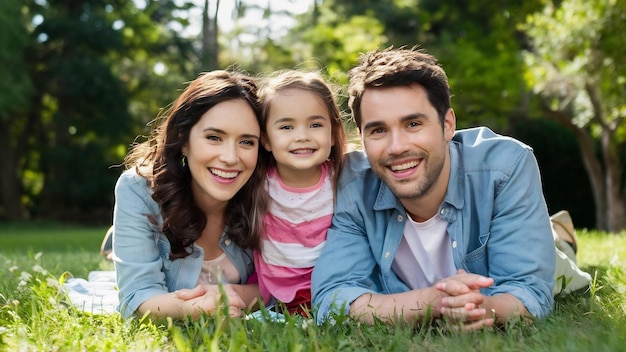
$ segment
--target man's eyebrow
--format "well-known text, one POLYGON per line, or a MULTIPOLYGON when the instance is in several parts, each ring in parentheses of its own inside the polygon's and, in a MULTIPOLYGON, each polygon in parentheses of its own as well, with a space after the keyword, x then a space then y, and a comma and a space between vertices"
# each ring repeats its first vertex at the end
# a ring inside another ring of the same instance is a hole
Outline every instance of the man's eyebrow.
POLYGON ((427 115, 423 113, 412 113, 414 114, 410 114, 401 118, 401 122, 406 122, 417 119, 426 118, 427 118, 427 115))
POLYGON ((374 129, 372 128, 382 127, 386 125, 383 121, 377 120, 379 121, 373 121, 366 124, 363 128, 363 130, 374 129))
MULTIPOLYGON (((423 113, 414 113, 402 117, 400 120, 402 122, 406 122, 417 119, 426 118, 427 118, 427 115, 423 113)), ((363 129, 364 130, 385 126, 387 124, 382 120, 376 120, 378 121, 373 121, 366 124, 363 129)))

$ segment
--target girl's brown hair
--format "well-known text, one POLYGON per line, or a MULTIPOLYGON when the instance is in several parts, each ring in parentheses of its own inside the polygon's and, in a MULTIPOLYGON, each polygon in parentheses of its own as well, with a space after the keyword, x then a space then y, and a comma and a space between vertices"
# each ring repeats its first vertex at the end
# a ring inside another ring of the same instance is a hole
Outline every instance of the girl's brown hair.
MULTIPOLYGON (((261 103, 261 134, 266 136, 267 130, 267 118, 272 99, 278 91, 289 89, 300 89, 308 91, 320 97, 327 109, 330 118, 332 139, 334 143, 330 153, 329 159, 333 161, 333 186, 336 192, 337 180, 343 166, 343 155, 346 149, 346 140, 342 117, 337 104, 336 95, 331 87, 324 79, 320 73, 295 70, 281 70, 275 72, 273 75, 266 77, 259 93, 259 99, 261 103)), ((270 152, 264 150, 262 153, 265 154, 263 169, 266 171, 275 165, 275 160, 270 152)))

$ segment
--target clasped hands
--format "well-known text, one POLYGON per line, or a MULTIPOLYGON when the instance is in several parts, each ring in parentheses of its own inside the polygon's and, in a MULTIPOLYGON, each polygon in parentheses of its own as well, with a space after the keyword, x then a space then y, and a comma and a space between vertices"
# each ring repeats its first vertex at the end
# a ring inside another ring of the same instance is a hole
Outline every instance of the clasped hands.
POLYGON ((494 285, 494 280, 480 275, 472 274, 466 272, 460 268, 456 274, 440 281, 435 284, 435 288, 445 296, 441 300, 441 305, 439 311, 441 318, 452 324, 452 328, 466 331, 479 329, 491 326, 495 323, 495 311, 481 307, 484 302, 486 297, 480 293, 479 289, 488 287, 494 285))
POLYGON ((175 292, 175 297, 183 301, 183 310, 188 316, 197 317, 203 313, 213 314, 226 307, 229 317, 240 317, 244 308, 246 308, 246 304, 240 296, 230 284, 223 285, 221 290, 219 285, 212 285, 205 284, 199 285, 192 289, 182 289, 175 292))

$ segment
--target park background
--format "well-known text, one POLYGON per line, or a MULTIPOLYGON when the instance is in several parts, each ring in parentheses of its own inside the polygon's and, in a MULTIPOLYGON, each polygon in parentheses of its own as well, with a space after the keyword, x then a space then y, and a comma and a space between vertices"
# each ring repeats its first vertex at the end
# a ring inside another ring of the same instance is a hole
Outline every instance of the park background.
POLYGON ((410 351, 623 351, 626 343, 626 281, 625 183, 626 143, 626 0, 344 0, 132 0, 0 0, 0 351, 410 351), (556 297, 553 314, 530 325, 513 322, 500 329, 464 334, 449 333, 442 325, 417 324, 364 326, 343 316, 336 317, 336 324, 308 325, 296 316, 278 322, 205 316, 197 320, 154 322, 139 316, 125 321, 117 314, 95 314, 70 302, 62 284, 67 280, 85 278, 95 270, 112 270, 112 263, 98 254, 100 242, 112 219, 113 188, 128 148, 150 132, 149 123, 202 71, 232 67, 257 75, 283 68, 318 69, 340 89, 342 109, 346 111, 347 71, 356 64, 359 54, 372 49, 416 45, 437 56, 449 76, 459 128, 485 125, 500 133, 518 138, 534 147, 543 178, 543 187, 550 212, 569 209, 578 232, 578 265, 594 277, 590 289, 583 293, 556 297))
POLYGON ((418 46, 437 56, 448 74, 459 128, 486 125, 499 133, 515 137, 534 147, 543 178, 543 185, 550 213, 566 208, 572 215, 576 227, 618 232, 625 227, 626 98, 626 0, 562 0, 494 1, 391 0, 369 1, 320 0, 280 1, 244 0, 134 0, 6 0, 0 4, 0 220, 50 220, 103 225, 111 222, 114 184, 122 170, 121 163, 132 142, 150 132, 149 122, 178 95, 182 87, 204 70, 235 67, 255 75, 283 68, 319 69, 342 90, 341 106, 346 112, 345 91, 348 70, 356 64, 359 53, 379 47, 418 46))

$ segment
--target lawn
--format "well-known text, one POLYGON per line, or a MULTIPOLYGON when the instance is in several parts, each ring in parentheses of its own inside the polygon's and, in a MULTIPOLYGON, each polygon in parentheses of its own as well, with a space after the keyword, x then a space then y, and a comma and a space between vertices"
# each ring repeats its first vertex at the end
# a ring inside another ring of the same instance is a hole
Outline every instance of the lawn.
POLYGON ((623 351, 626 345, 626 235, 603 234, 591 231, 579 231, 579 264, 596 278, 590 293, 557 298, 553 314, 531 325, 515 323, 501 329, 458 334, 447 331, 438 325, 388 326, 381 324, 367 327, 338 316, 335 324, 315 325, 296 317, 287 316, 285 321, 275 322, 252 319, 228 319, 220 316, 203 318, 195 321, 153 322, 147 319, 121 320, 118 315, 94 315, 75 309, 60 290, 59 277, 68 270, 76 277, 86 277, 91 270, 111 270, 113 265, 99 256, 98 250, 106 228, 71 226, 49 223, 0 223, 0 351, 215 351, 219 350, 280 351, 586 351, 623 351))

